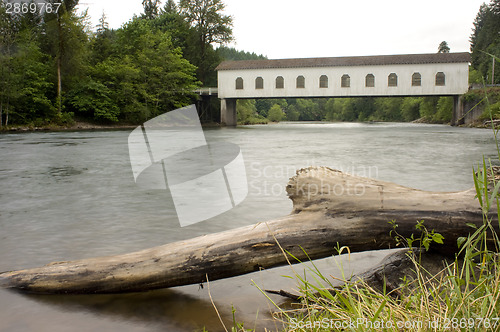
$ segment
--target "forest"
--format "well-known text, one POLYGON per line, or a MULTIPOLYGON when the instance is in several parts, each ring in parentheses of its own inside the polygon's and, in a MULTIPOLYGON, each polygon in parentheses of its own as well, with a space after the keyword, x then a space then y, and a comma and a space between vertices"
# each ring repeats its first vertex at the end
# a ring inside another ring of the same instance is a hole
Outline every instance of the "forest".
POLYGON ((15 124, 42 126, 50 124, 67 125, 76 119, 106 123, 138 123, 170 110, 192 103, 197 100, 193 90, 201 86, 216 86, 216 75, 214 69, 224 56, 238 56, 245 53, 223 48, 216 51, 212 45, 226 43, 232 39, 231 17, 221 14, 224 4, 219 0, 198 1, 192 0, 169 1, 161 8, 159 0, 143 0, 144 12, 139 16, 135 16, 118 29, 110 29, 104 13, 94 31, 86 13, 79 14, 77 10, 78 0, 63 0, 57 13, 39 10, 30 10, 32 2, 25 2, 17 11, 3 1, 0 10, 0 127, 15 124))
MULTIPOLYGON (((169 0, 163 5, 157 0, 142 0, 143 13, 134 17, 117 29, 110 29, 104 12, 96 27, 91 25, 87 12, 78 12, 78 0, 46 1, 55 6, 48 10, 33 6, 34 0, 23 2, 15 8, 13 0, 4 0, 0 7, 0 128, 16 125, 32 127, 69 126, 76 121, 109 124, 136 124, 176 108, 193 103, 198 99, 193 90, 202 86, 209 87, 217 85, 215 68, 222 60, 266 59, 264 55, 241 51, 224 46, 233 40, 232 17, 224 14, 225 4, 220 0, 169 0)), ((448 97, 426 97, 422 98, 374 98, 243 100, 238 102, 238 119, 240 123, 261 123, 284 120, 295 121, 411 121, 423 118, 426 122, 447 123, 451 119, 452 100, 448 97)), ((477 14, 470 37, 472 60, 470 75, 470 83, 491 83, 492 63, 490 54, 500 55, 500 0, 491 0, 490 4, 483 4, 477 14)), ((219 122, 218 103, 212 103, 215 109, 205 121, 219 122)), ((436 52, 450 52, 449 46, 443 41, 436 52)), ((494 83, 500 83, 500 75, 496 75, 494 83)))

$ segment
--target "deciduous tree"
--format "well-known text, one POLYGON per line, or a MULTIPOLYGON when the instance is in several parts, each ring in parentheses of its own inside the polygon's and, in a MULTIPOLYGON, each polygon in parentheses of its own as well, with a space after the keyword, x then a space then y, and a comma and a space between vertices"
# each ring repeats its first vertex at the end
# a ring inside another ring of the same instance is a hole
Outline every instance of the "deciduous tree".
POLYGON ((284 112, 278 104, 276 104, 272 106, 268 113, 268 117, 269 121, 276 122, 282 121, 285 116, 284 112))
POLYGON ((199 58, 192 62, 198 66, 198 78, 204 83, 206 83, 209 72, 215 68, 214 57, 213 44, 224 44, 233 40, 232 31, 232 17, 228 15, 222 14, 225 7, 224 3, 220 0, 180 0, 179 5, 180 13, 184 16, 186 20, 195 30, 198 43, 197 51, 199 52, 199 58))

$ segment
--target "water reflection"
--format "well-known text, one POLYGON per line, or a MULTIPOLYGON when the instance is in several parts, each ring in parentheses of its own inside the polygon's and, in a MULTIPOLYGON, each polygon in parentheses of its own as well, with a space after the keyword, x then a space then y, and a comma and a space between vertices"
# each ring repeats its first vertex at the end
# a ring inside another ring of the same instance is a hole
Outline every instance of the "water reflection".
MULTIPOLYGON (((29 299, 44 304, 48 304, 56 307, 62 311, 88 311, 96 315, 104 315, 134 323, 138 322, 150 325, 156 325, 168 331, 201 331, 204 327, 210 331, 219 331, 222 326, 210 301, 203 300, 174 290, 166 289, 142 293, 103 295, 45 295, 21 294, 29 299)), ((232 326, 232 313, 223 308, 217 308, 226 326, 232 326)))
POLYGON ((79 169, 75 167, 71 166, 64 166, 62 167, 49 167, 47 173, 51 176, 58 178, 65 177, 73 176, 81 174, 88 169, 85 168, 79 169))
MULTIPOLYGON (((52 313, 46 312, 47 308, 53 308, 62 315, 88 313, 88 322, 100 323, 102 317, 126 324, 126 331, 135 331, 145 326, 162 331, 200 331, 204 328, 209 331, 224 331, 223 326, 214 308, 215 305, 224 325, 230 330, 234 323, 243 323, 246 328, 253 328, 257 331, 280 331, 284 327, 279 321, 272 319, 272 313, 278 310, 267 300, 267 296, 280 307, 291 307, 287 298, 271 294, 262 295, 262 290, 284 290, 294 293, 298 293, 296 281, 292 278, 296 272, 313 284, 316 276, 313 271, 317 268, 325 275, 331 275, 338 278, 354 276, 376 265, 388 254, 396 250, 392 249, 349 254, 316 260, 313 267, 311 263, 270 269, 231 278, 204 283, 203 289, 199 284, 141 293, 100 295, 39 295, 9 292, 20 296, 13 301, 22 301, 27 308, 33 308, 33 305, 26 305, 26 300, 39 304, 45 318, 39 321, 40 326, 51 330, 55 327, 49 318, 52 313)), ((75 320, 79 327, 82 323, 82 318, 75 320)), ((124 331, 117 326, 111 330, 124 331)), ((339 284, 339 280, 332 283, 339 284)))

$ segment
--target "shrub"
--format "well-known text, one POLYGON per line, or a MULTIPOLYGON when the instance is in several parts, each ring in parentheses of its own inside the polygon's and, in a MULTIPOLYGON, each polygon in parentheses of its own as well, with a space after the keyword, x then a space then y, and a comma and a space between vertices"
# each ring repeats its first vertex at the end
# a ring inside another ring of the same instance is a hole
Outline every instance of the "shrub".
POLYGON ((272 106, 268 113, 268 120, 274 122, 278 122, 282 120, 285 116, 284 112, 283 111, 279 105, 276 104, 272 106))

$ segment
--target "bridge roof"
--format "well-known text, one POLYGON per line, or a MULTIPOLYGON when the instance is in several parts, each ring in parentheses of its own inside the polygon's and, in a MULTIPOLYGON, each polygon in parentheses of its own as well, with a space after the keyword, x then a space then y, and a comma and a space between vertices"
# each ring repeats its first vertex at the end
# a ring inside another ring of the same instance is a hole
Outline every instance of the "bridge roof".
POLYGON ((469 52, 463 52, 459 53, 442 53, 420 54, 385 55, 371 56, 335 57, 311 58, 281 59, 259 60, 223 61, 215 70, 230 70, 253 69, 288 68, 313 67, 328 67, 351 66, 358 66, 367 65, 371 66, 382 65, 407 64, 421 64, 444 63, 467 63, 472 61, 469 52))

